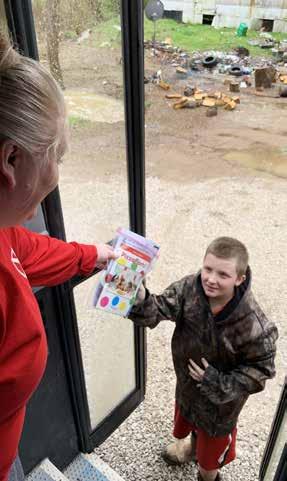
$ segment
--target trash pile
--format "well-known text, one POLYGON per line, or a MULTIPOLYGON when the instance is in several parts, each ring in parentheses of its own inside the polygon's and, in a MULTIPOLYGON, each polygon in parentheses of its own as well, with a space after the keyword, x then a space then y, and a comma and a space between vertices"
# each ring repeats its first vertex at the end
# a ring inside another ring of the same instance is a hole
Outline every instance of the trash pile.
MULTIPOLYGON (((260 58, 250 56, 250 52, 246 47, 240 46, 234 48, 232 52, 213 51, 201 52, 194 52, 190 55, 179 48, 172 45, 172 41, 168 38, 163 42, 145 41, 145 48, 151 49, 151 55, 159 59, 161 64, 168 64, 174 68, 178 79, 186 79, 205 72, 219 77, 224 74, 224 83, 229 89, 231 96, 221 92, 206 92, 192 85, 187 85, 183 95, 176 93, 167 93, 165 98, 176 101, 172 105, 175 110, 183 108, 193 108, 201 106, 209 107, 207 115, 217 115, 217 108, 222 107, 227 110, 234 110, 240 102, 240 98, 232 94, 238 94, 242 89, 255 88, 254 94, 261 96, 264 89, 270 89, 276 84, 281 86, 273 97, 287 97, 287 39, 276 43, 271 34, 262 31, 256 44, 264 48, 272 48, 273 56, 260 58)), ((144 79, 145 83, 154 83, 164 90, 170 90, 170 85, 163 80, 162 75, 161 69, 144 79)), ((255 45, 254 41, 250 40, 250 44, 255 45)))
MULTIPOLYGON (((210 117, 218 114, 218 107, 222 107, 226 110, 234 110, 240 102, 240 98, 237 96, 229 96, 224 93, 219 91, 211 92, 204 91, 192 85, 186 85, 184 90, 183 95, 175 92, 166 93, 165 97, 169 100, 174 100, 172 107, 176 110, 184 108, 193 109, 199 107, 207 107, 206 115, 210 117)), ((170 85, 160 79, 158 86, 166 91, 170 90, 170 85)))
POLYGON ((266 32, 261 32, 260 38, 248 40, 248 43, 253 46, 258 46, 264 49, 272 49, 272 53, 273 57, 251 57, 248 49, 244 47, 239 46, 230 53, 219 51, 194 52, 190 55, 185 51, 178 47, 172 45, 172 39, 166 38, 164 42, 147 40, 144 43, 145 48, 151 50, 152 56, 157 57, 162 64, 170 64, 176 67, 180 66, 188 69, 199 70, 203 68, 211 68, 216 67, 220 73, 227 73, 229 69, 235 66, 241 67, 244 73, 251 73, 253 69, 262 65, 286 64, 287 68, 287 39, 279 42, 274 39, 272 35, 266 32))
POLYGON ((165 42, 153 41, 148 41, 150 40, 144 42, 144 47, 151 50, 151 54, 159 60, 161 64, 170 64, 176 67, 178 66, 187 67, 188 64, 189 54, 183 50, 179 48, 172 45, 171 39, 167 38, 165 42))
POLYGON ((263 49, 271 49, 273 57, 279 62, 283 61, 287 62, 287 39, 282 41, 278 41, 274 39, 274 38, 271 34, 263 31, 259 36, 261 37, 258 39, 254 39, 248 40, 249 45, 257 46, 263 49))

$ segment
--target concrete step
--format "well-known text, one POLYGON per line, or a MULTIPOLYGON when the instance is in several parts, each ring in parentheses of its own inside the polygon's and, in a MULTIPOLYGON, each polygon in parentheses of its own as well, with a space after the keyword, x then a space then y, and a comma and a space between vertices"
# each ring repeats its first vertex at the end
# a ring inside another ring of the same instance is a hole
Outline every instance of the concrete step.
POLYGON ((92 454, 80 454, 64 471, 65 476, 71 481, 124 481, 122 477, 117 474, 110 466, 103 461, 95 454, 91 453, 92 454))
POLYGON ((62 472, 57 469, 55 465, 51 463, 48 459, 44 460, 27 476, 26 481, 124 481, 122 477, 120 476, 109 466, 96 455, 94 453, 90 454, 79 454, 68 467, 62 472))
POLYGON ((61 471, 57 469, 57 467, 48 460, 50 459, 45 459, 37 466, 34 469, 26 478, 25 481, 69 481, 61 471))

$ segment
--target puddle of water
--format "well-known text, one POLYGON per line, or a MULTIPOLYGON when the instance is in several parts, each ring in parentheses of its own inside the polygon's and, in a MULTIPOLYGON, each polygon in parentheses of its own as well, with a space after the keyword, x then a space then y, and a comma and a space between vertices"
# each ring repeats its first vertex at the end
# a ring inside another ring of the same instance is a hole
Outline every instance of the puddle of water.
POLYGON ((263 145, 258 146, 258 145, 245 150, 235 150, 227 153, 224 158, 229 161, 234 161, 251 168, 273 174, 282 177, 287 178, 287 146, 280 148, 263 145))
POLYGON ((78 117, 95 122, 115 123, 116 122, 124 121, 124 106, 123 101, 106 95, 98 95, 86 90, 65 90, 65 97, 69 115, 78 117))

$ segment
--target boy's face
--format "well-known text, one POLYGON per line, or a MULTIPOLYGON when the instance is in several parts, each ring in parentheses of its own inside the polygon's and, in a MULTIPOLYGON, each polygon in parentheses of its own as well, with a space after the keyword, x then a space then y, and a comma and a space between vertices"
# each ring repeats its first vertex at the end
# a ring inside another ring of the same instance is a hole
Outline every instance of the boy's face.
POLYGON ((224 259, 217 257, 210 253, 208 253, 204 259, 201 274, 202 285, 206 296, 215 300, 217 299, 223 302, 228 302, 233 296, 235 286, 239 286, 245 279, 245 275, 239 277, 236 269, 237 265, 236 259, 233 258, 229 259, 224 259))

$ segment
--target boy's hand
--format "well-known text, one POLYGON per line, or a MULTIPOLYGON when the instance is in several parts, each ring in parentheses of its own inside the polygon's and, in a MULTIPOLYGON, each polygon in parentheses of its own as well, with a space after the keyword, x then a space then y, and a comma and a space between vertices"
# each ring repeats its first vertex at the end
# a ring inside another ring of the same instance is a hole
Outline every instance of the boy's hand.
POLYGON ((95 244, 97 251, 97 255, 96 266, 94 267, 105 268, 107 263, 110 259, 116 259, 118 256, 112 247, 106 244, 95 244))
POLYGON ((137 294, 136 300, 134 304, 136 307, 139 303, 140 305, 145 299, 146 294, 146 290, 143 284, 141 284, 137 294))
POLYGON ((188 367, 190 375, 194 380, 199 382, 200 383, 202 382, 205 372, 205 370, 209 365, 205 358, 202 358, 201 360, 202 364, 204 367, 204 369, 203 369, 196 364, 192 359, 189 359, 189 362, 188 367))

